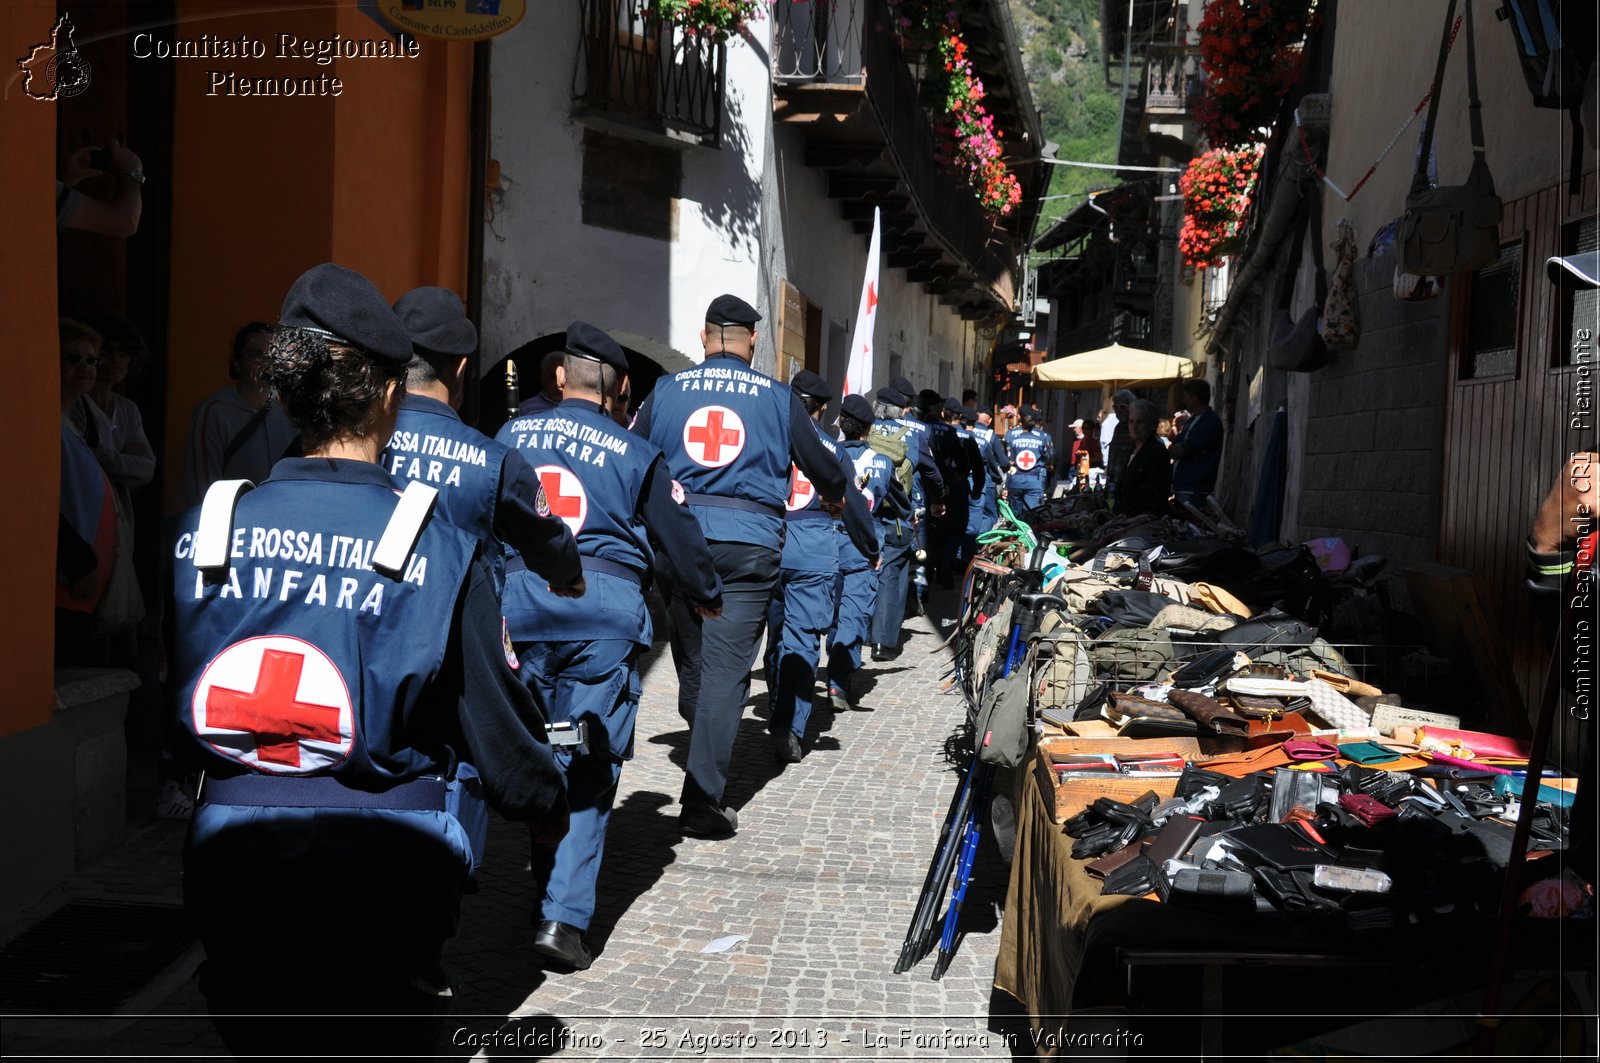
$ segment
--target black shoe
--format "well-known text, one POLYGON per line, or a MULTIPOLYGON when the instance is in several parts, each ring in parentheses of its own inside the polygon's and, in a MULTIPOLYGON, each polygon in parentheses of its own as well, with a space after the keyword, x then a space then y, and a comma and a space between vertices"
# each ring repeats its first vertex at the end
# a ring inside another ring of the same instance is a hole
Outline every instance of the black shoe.
POLYGON ((534 949, 545 957, 570 970, 577 971, 589 969, 594 959, 583 943, 581 931, 571 925, 552 920, 545 920, 538 925, 533 944, 534 949))
POLYGON ((781 764, 799 763, 803 756, 803 751, 797 737, 790 731, 786 729, 779 733, 774 734, 772 740, 775 759, 781 764))
POLYGON ((696 803, 684 806, 679 816, 679 830, 685 835, 704 838, 729 838, 737 831, 737 815, 734 809, 696 803))
POLYGON ((902 652, 899 647, 881 647, 874 647, 873 656, 874 662, 885 662, 895 660, 902 652))

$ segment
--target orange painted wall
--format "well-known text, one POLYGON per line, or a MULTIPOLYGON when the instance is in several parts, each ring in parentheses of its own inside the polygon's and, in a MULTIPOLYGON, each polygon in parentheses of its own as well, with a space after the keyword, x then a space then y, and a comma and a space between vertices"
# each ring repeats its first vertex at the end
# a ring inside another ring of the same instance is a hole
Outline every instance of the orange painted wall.
POLYGON ((54 203, 56 104, 27 97, 14 61, 29 54, 31 46, 48 40, 57 14, 54 0, 10 0, 0 7, 0 35, 4 41, 0 77, 0 205, 0 336, 6 349, 9 392, 19 400, 8 405, 7 457, 0 469, 0 541, 0 681, 0 737, 48 723, 53 703, 54 516, 58 508, 59 452, 59 384, 54 203))
MULTIPOLYGON (((440 284, 465 294, 472 45, 423 39, 417 59, 338 59, 329 65, 275 58, 276 33, 292 33, 304 38, 381 39, 381 29, 352 5, 342 6, 206 19, 205 31, 230 38, 245 34, 268 42, 265 60, 177 61, 174 112, 174 183, 168 432, 175 454, 166 467, 166 501, 175 506, 190 413, 196 401, 226 382, 228 349, 234 331, 248 319, 275 320, 286 290, 299 272, 329 259, 369 274, 391 300, 418 284, 440 284), (344 84, 339 97, 208 97, 208 71, 221 66, 249 76, 337 76, 344 84)), ((235 11, 225 0, 179 0, 179 20, 235 11)))

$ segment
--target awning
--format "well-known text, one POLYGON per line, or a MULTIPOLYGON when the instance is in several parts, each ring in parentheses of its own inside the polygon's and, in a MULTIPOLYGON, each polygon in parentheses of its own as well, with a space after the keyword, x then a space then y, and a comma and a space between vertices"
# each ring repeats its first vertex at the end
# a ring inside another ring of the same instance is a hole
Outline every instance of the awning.
POLYGON ((1043 362, 1033 368, 1033 383, 1040 387, 1068 387, 1093 383, 1138 384, 1172 380, 1190 376, 1194 363, 1190 359, 1154 351, 1128 347, 1114 343, 1100 349, 1043 362))

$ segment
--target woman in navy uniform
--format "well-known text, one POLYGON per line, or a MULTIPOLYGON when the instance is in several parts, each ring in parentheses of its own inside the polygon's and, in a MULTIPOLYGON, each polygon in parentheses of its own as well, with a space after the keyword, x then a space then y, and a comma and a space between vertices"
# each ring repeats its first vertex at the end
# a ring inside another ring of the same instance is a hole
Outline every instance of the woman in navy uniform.
POLYGON ((616 424, 610 413, 626 386, 628 363, 623 349, 605 332, 583 321, 573 321, 566 331, 566 356, 558 372, 563 399, 553 410, 509 420, 497 437, 534 470, 548 508, 574 532, 590 589, 582 601, 563 601, 516 558, 508 566, 505 606, 510 635, 527 684, 550 722, 585 726, 585 745, 558 747, 557 756, 567 781, 573 824, 552 855, 535 848, 532 864, 540 896, 533 914, 535 950, 564 968, 586 969, 593 960, 583 939, 594 913, 596 884, 622 763, 632 755, 640 689, 638 658, 653 642, 644 590, 652 576, 657 551, 674 559, 681 587, 701 616, 714 617, 720 610, 720 584, 697 520, 674 499, 673 482, 659 448, 616 424))
POLYGON ((234 480, 213 485, 200 509, 183 517, 175 549, 178 711, 204 772, 185 856, 186 906, 207 953, 201 988, 234 1052, 325 1051, 342 1034, 364 1053, 428 1052, 450 997, 441 952, 458 925, 461 896, 482 853, 486 799, 508 817, 536 823, 550 845, 566 830, 564 787, 540 718, 503 641, 494 583, 478 538, 430 515, 435 490, 420 483, 401 489, 377 461, 401 407, 411 339, 371 281, 343 267, 325 263, 305 273, 290 289, 269 351, 267 375, 304 439, 305 457, 280 460, 259 488, 234 480), (362 1026, 240 1019, 262 1015, 412 1015, 362 1026))
POLYGON ((1035 406, 1024 406, 1020 411, 1020 425, 1007 433, 1005 440, 1010 466, 1006 494, 1013 509, 1019 512, 1033 509, 1043 504, 1046 496, 1047 478, 1053 465, 1054 450, 1053 441, 1048 432, 1038 426, 1041 413, 1035 406))

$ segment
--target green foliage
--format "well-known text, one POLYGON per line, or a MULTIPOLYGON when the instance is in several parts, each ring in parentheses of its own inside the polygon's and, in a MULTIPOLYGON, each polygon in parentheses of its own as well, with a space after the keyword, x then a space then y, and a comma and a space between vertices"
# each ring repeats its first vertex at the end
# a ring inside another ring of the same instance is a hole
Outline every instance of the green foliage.
MULTIPOLYGON (((1046 140, 1059 144, 1059 158, 1108 163, 1116 162, 1118 121, 1121 105, 1120 69, 1112 71, 1114 84, 1108 85, 1101 65, 1100 0, 1009 0, 1023 50, 1025 67, 1046 140)), ((1104 189, 1120 181, 1113 171, 1058 166, 1053 168, 1047 195, 1055 196, 1104 189)), ((1043 204, 1040 231, 1084 200, 1077 196, 1070 199, 1051 199, 1043 204)), ((1140 72, 1136 65, 1131 72, 1132 91, 1138 91, 1140 72)))

